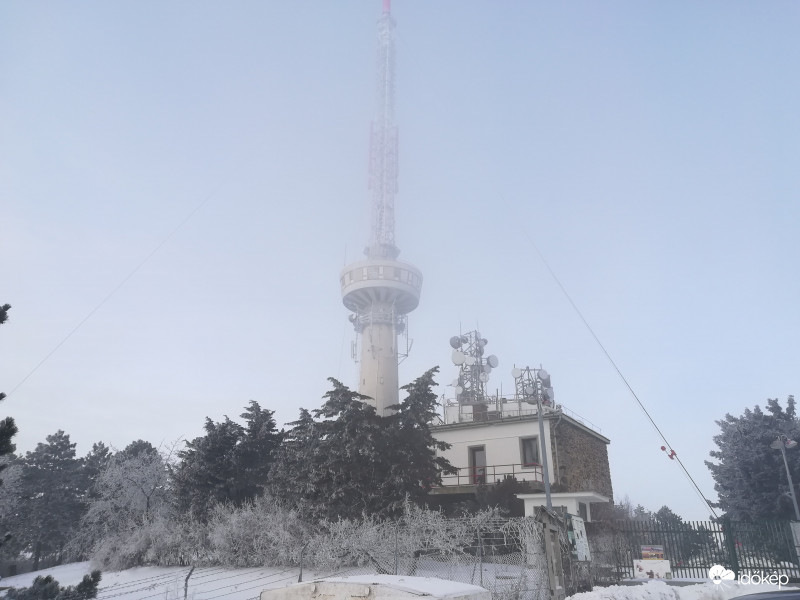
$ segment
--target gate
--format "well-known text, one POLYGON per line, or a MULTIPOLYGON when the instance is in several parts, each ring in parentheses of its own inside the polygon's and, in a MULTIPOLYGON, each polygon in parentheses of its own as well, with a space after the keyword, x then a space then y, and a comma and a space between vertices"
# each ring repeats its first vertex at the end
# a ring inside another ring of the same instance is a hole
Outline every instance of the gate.
POLYGON ((724 520, 719 522, 672 522, 653 520, 624 520, 586 523, 586 529, 592 555, 594 581, 599 584, 610 584, 626 579, 635 579, 633 560, 642 558, 641 547, 650 545, 663 546, 665 557, 670 563, 672 578, 707 580, 709 569, 715 565, 723 565, 738 574, 743 572, 785 575, 792 580, 800 580, 800 566, 789 522, 760 522, 748 523, 724 520))

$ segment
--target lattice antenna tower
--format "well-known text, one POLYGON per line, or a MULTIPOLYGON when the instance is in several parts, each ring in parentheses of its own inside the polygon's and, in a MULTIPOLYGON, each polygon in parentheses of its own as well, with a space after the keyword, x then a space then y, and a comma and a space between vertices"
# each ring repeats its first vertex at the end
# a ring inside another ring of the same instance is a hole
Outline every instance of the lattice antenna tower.
POLYGON ((499 361, 495 355, 484 356, 488 341, 477 330, 449 338, 452 350, 452 362, 459 367, 459 374, 457 379, 453 381, 457 400, 459 404, 487 404, 486 384, 493 369, 499 365, 499 361))
POLYGON ((395 120, 395 58, 393 30, 395 25, 390 12, 390 0, 384 0, 382 14, 378 22, 378 33, 376 95, 375 119, 371 125, 369 167, 369 187, 371 191, 371 233, 369 245, 365 252, 369 258, 397 258, 399 251, 395 244, 395 233, 394 202, 398 187, 398 130, 395 120))
POLYGON ((512 371, 512 375, 515 381, 515 398, 519 401, 531 403, 541 402, 543 406, 550 407, 554 405, 554 391, 552 387, 549 374, 542 368, 532 368, 527 366, 522 368, 513 367, 512 371))

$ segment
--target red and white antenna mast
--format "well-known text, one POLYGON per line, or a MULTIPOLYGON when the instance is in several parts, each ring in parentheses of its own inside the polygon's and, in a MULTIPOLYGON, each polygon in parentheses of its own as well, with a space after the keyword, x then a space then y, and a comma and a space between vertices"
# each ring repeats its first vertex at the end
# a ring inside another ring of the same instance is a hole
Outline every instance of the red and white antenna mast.
POLYGON ((398 165, 398 133, 394 118, 395 61, 393 33, 394 23, 390 11, 390 0, 383 0, 383 11, 378 23, 377 74, 375 119, 372 123, 371 130, 369 169, 369 185, 371 192, 371 235, 366 254, 371 258, 396 258, 400 251, 395 247, 394 230, 394 199, 397 191, 398 165))

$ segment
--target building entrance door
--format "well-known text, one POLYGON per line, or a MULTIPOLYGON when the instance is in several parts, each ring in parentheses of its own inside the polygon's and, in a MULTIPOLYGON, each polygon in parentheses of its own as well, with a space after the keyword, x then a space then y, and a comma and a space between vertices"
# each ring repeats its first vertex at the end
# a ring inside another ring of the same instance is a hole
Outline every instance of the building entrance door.
POLYGON ((486 484, 486 455, 485 446, 469 447, 469 462, 472 474, 472 484, 486 484))

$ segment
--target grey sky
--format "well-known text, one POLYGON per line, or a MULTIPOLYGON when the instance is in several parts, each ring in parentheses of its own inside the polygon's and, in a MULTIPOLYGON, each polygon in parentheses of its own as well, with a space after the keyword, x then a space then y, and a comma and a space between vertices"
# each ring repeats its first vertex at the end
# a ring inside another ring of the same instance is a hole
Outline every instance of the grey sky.
MULTIPOLYGON (((449 336, 478 327, 501 362, 489 387, 512 391, 512 365, 543 365, 552 375, 557 401, 597 425, 609 439, 614 492, 655 510, 665 503, 689 519, 708 515, 659 439, 539 259, 532 244, 539 248, 703 489, 714 496, 705 465, 718 417, 800 391, 798 247, 800 6, 793 2, 503 2, 397 0, 397 119, 400 130, 400 191, 397 198, 397 244, 425 276, 420 307, 410 316, 411 356, 400 366, 403 383, 440 364, 439 391, 452 398, 449 336)), ((367 154, 374 85, 375 24, 381 2, 4 2, 0 7, 0 301, 13 304, 10 321, 0 329, 0 389, 9 392, 165 239, 163 246, 1 406, 19 422, 18 448, 25 452, 59 427, 70 434, 83 455, 98 440, 121 447, 140 437, 157 444, 199 434, 205 417, 237 416, 250 398, 275 411, 281 424, 296 418, 298 407, 317 408, 332 376, 355 388, 357 368, 350 358, 352 332, 339 296, 338 270, 359 256, 368 236, 367 154)))

